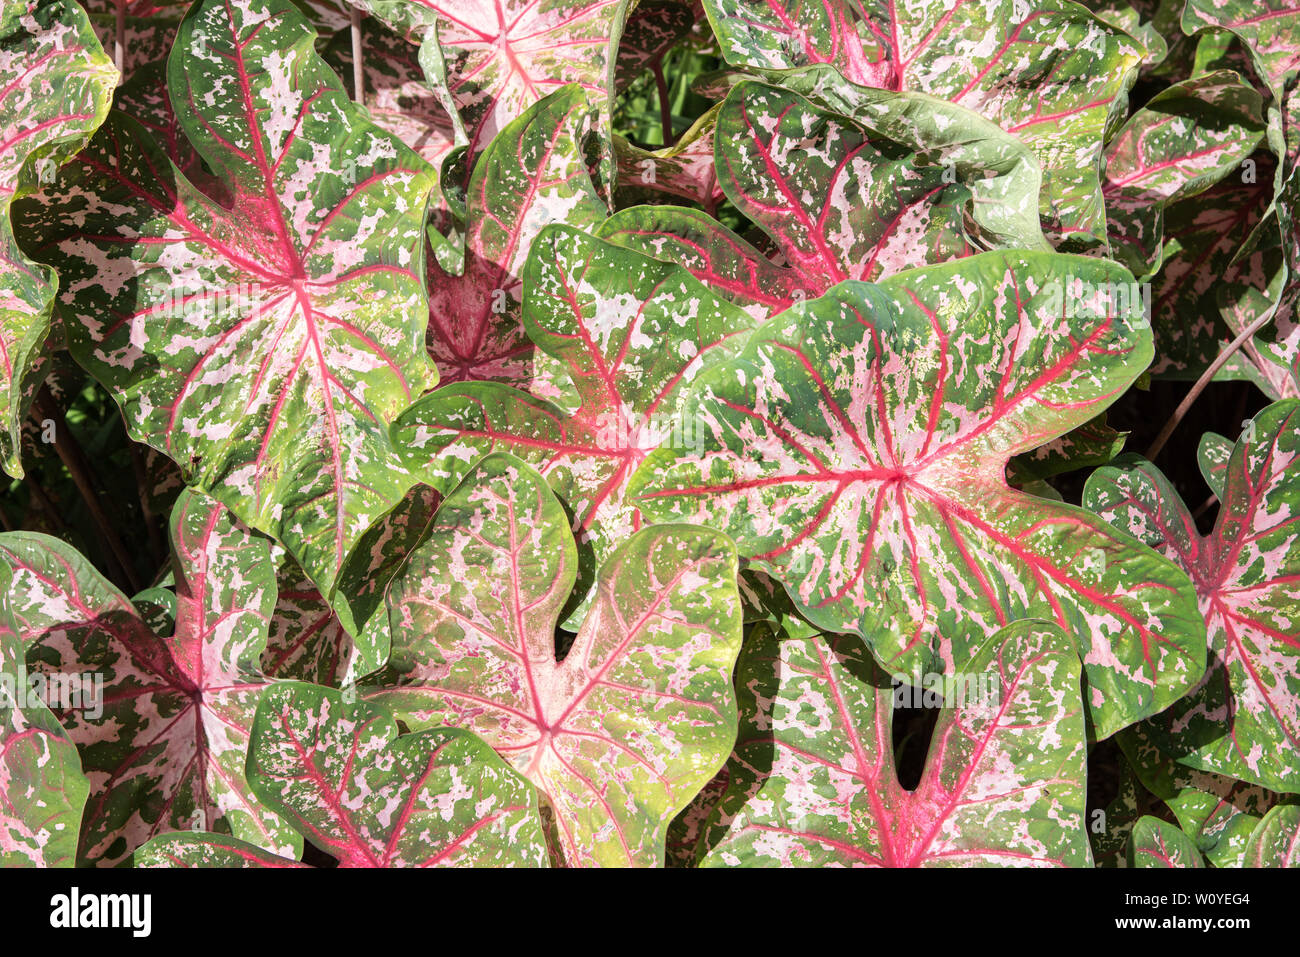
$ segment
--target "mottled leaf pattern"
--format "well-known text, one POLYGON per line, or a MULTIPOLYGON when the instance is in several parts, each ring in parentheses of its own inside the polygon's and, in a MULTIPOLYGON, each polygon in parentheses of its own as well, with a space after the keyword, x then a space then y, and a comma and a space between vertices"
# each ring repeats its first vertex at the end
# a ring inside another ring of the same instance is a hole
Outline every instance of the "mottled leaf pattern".
POLYGON ((817 295, 844 279, 874 280, 914 266, 960 258, 1007 239, 1029 247, 1042 242, 1036 222, 1021 224, 1004 208, 1010 198, 1002 191, 1023 173, 1020 151, 995 129, 972 115, 929 129, 911 120, 915 100, 893 96, 855 104, 871 127, 816 106, 797 93, 747 81, 733 88, 719 110, 714 141, 716 172, 724 195, 771 238, 775 255, 766 254, 702 212, 668 206, 636 207, 616 214, 600 230, 606 238, 683 265, 713 289, 761 317, 817 295))
POLYGON ((447 82, 467 131, 471 156, 476 156, 510 123, 540 99, 566 83, 579 82, 603 113, 612 94, 615 54, 626 16, 627 0, 356 0, 356 5, 368 9, 400 30, 419 32, 435 24, 447 69, 447 82))
POLYGON ((216 174, 218 190, 208 196, 186 180, 134 122, 115 115, 31 213, 44 233, 38 250, 61 270, 72 351, 121 402, 134 437, 167 453, 197 482, 251 525, 284 541, 318 585, 328 591, 353 544, 371 522, 394 504, 411 482, 394 460, 386 423, 436 380, 420 343, 427 310, 422 282, 424 204, 433 181, 424 163, 392 136, 363 120, 336 77, 312 51, 312 31, 288 0, 204 1, 187 15, 167 73, 174 110, 190 142, 216 174))
POLYGON ((1053 236, 1085 246, 1104 241, 1104 211, 1095 169, 1107 126, 1125 105, 1125 95, 1146 49, 1126 33, 1099 20, 1077 4, 1055 0, 1009 0, 897 3, 887 0, 827 0, 818 4, 795 0, 706 0, 705 7, 727 61, 735 65, 777 71, 830 63, 851 83, 890 90, 922 93, 956 103, 991 120, 1032 147, 1042 163, 1045 178, 1040 210, 1053 236))
POLYGON ((652 521, 691 521, 725 530, 755 567, 782 581, 806 618, 826 629, 859 633, 889 668, 914 673, 935 665, 960 668, 990 632, 1020 617, 1053 619, 1082 642, 1091 716, 1099 738, 1170 705, 1202 675, 1205 634, 1190 585, 1171 563, 1084 510, 1012 490, 1004 482, 1007 461, 1096 416, 1146 366, 1151 336, 1141 312, 1102 290, 1129 288, 1124 270, 1077 256, 987 253, 952 264, 902 273, 873 286, 850 281, 756 330, 742 356, 702 372, 683 416, 700 424, 697 449, 665 448, 651 454, 633 479, 628 495, 652 521))
POLYGON ((714 531, 674 526, 649 528, 628 539, 600 568, 594 601, 563 661, 556 661, 555 625, 576 578, 577 552, 565 513, 541 476, 512 456, 496 453, 486 458, 441 505, 431 531, 389 587, 394 652, 388 669, 369 696, 391 707, 411 726, 449 725, 474 731, 539 788, 552 813, 564 862, 574 865, 663 865, 667 826, 719 769, 735 740, 736 712, 729 678, 742 637, 734 545, 714 531))
POLYGON ((1167 479, 1151 463, 1131 458, 1093 474, 1085 491, 1085 503, 1107 519, 1155 547, 1179 563, 1191 576, 1209 632, 1209 662, 1204 676, 1190 694, 1150 721, 1150 731, 1160 748, 1188 766, 1253 782, 1278 791, 1300 791, 1300 548, 1296 548, 1300 501, 1300 400, 1288 400, 1270 406, 1254 418, 1233 451, 1223 478, 1221 511, 1214 530, 1207 538, 1199 535, 1187 509, 1167 479))
POLYGON ((107 115, 117 74, 100 47, 85 14, 73 0, 50 0, 37 4, 6 0, 0 10, 0 465, 13 476, 22 477, 20 439, 22 422, 39 382, 39 360, 49 328, 57 278, 52 270, 32 263, 18 247, 8 213, 13 200, 52 180, 59 165, 77 152, 107 115))
MULTIPOLYGON (((627 482, 646 454, 668 442, 693 440, 693 422, 680 414, 684 393, 703 367, 739 351, 753 322, 743 311, 714 296, 683 270, 559 225, 549 227, 536 238, 524 275, 523 321, 536 350, 530 393, 493 383, 471 383, 441 388, 411 408, 398 422, 393 433, 408 453, 408 463, 443 493, 452 490, 483 455, 494 450, 509 452, 538 469, 568 505, 581 543, 590 543, 596 565, 605 560, 619 542, 641 527, 641 516, 623 495, 627 482)), ((580 580, 587 585, 592 568, 580 580)))
POLYGON ((368 704, 347 704, 341 693, 316 686, 285 683, 268 690, 256 714, 248 764, 249 779, 265 801, 322 850, 337 858, 343 867, 546 866, 547 853, 535 790, 479 739, 464 730, 436 729, 399 737, 393 717, 368 704))
POLYGON ((575 85, 556 91, 506 127, 479 159, 470 180, 467 204, 468 231, 463 275, 449 275, 437 266, 430 266, 428 347, 445 385, 467 380, 491 380, 524 385, 531 372, 532 346, 521 325, 522 270, 535 236, 550 222, 589 228, 608 213, 595 191, 585 163, 583 142, 591 111, 586 93, 575 85))
POLYGON ((1106 148, 1103 160, 1106 169, 1103 185, 1112 255, 1139 276, 1149 275, 1159 266, 1163 239, 1163 210, 1168 203, 1201 192, 1239 167, 1264 139, 1261 97, 1232 72, 1223 71, 1194 78, 1161 91, 1131 117, 1106 148))
POLYGON ((56 711, 80 751, 91 794, 85 816, 79 861, 107 866, 118 863, 153 835, 171 830, 218 829, 268 849, 296 854, 301 840, 252 794, 244 775, 244 759, 256 704, 267 682, 257 670, 275 600, 274 571, 267 542, 237 523, 224 507, 201 493, 186 491, 171 516, 178 612, 174 635, 156 637, 124 597, 67 545, 42 535, 18 532, 0 536, 0 557, 14 577, 13 613, 30 668, 71 688, 95 678, 99 692, 87 690, 56 711))
POLYGON ((89 790, 76 747, 41 699, 32 700, 25 667, 23 646, 9 607, 13 576, 7 565, 0 564, 0 867, 71 867, 75 861, 81 818, 89 790))
POLYGON ((1293 868, 1300 867, 1300 804, 1278 805, 1268 812, 1252 834, 1247 845, 1244 866, 1252 867, 1293 868))
POLYGON ((1204 868, 1204 863, 1192 839, 1185 834, 1177 826, 1153 817, 1147 816, 1140 819, 1135 825, 1131 836, 1129 850, 1129 866, 1137 868, 1204 868))
POLYGON ((922 778, 915 790, 906 791, 898 784, 890 738, 894 693, 890 679, 851 636, 784 638, 763 630, 747 640, 736 677, 742 720, 726 794, 706 829, 707 866, 1092 866, 1092 857, 1084 825, 1084 711, 1079 694, 1079 662, 1070 641, 1058 628, 1043 622, 1021 622, 993 634, 969 664, 970 684, 953 686, 954 704, 940 712, 922 778))

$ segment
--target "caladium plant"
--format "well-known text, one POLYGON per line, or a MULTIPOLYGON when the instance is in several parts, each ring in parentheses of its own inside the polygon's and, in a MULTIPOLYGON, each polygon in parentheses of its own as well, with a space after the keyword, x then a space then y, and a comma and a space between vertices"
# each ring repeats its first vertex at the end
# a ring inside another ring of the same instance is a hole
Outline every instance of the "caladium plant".
POLYGON ((653 521, 697 521, 733 535, 745 558, 784 583, 804 616, 824 628, 861 634, 888 668, 919 673, 936 662, 960 669, 989 630, 1029 616, 1054 619, 1083 642, 1090 714, 1099 737, 1163 709, 1186 693, 1204 671, 1204 632, 1189 583, 1172 565, 1085 510, 1013 490, 1004 483, 1008 458, 1037 447, 1100 412, 1149 360, 1151 332, 1140 312, 1104 291, 1127 288, 1131 278, 1120 268, 1069 256, 986 253, 960 262, 897 274, 874 285, 849 282, 760 326, 740 356, 702 373, 686 413, 702 425, 698 447, 663 448, 651 454, 633 479, 629 497, 653 521))
POLYGON ((798 865, 941 866, 1011 863, 1034 866, 1090 866, 1091 850, 1082 824, 1085 780, 1084 709, 1079 693, 1079 660, 1067 635, 1048 623, 1025 621, 995 632, 970 661, 966 678, 947 684, 921 783, 907 791, 898 783, 890 741, 896 690, 858 641, 848 636, 793 638, 764 629, 747 640, 737 674, 741 727, 724 796, 705 827, 697 852, 712 866, 798 865))
POLYGON ((1180 497, 1156 467, 1139 459, 1124 458, 1090 476, 1084 498, 1099 514, 1169 555, 1190 574, 1209 633, 1210 662, 1205 674, 1187 696, 1149 722, 1160 748, 1187 765, 1286 792, 1300 789, 1300 765, 1294 758, 1300 743, 1300 554, 1293 541, 1299 524, 1295 501, 1300 492, 1300 400, 1287 400, 1270 406, 1250 421, 1218 480, 1222 505, 1214 532, 1202 538, 1180 497))
MULTIPOLYGON (((434 729, 399 737, 393 717, 374 705, 347 702, 343 693, 314 685, 285 683, 268 690, 258 708, 249 750, 248 777, 255 791, 312 843, 347 867, 547 866, 547 849, 535 790, 473 733, 454 729, 434 729)), ((299 862, 219 834, 161 836, 139 850, 135 859, 137 866, 299 867, 299 862)))
POLYGON ((0 11, 0 454, 0 630, 0 866, 53 867, 1025 866, 1211 869, 1300 865, 1300 14, 1289 0, 191 0, 3 0, 0 11))
POLYGON ((706 529, 666 526, 646 529, 630 537, 599 569, 594 600, 564 660, 557 660, 554 628, 577 577, 578 554, 564 510, 541 476, 513 456, 496 452, 482 460, 440 507, 428 537, 416 548, 388 591, 393 653, 381 687, 370 693, 414 727, 445 723, 477 732, 542 791, 553 817, 566 864, 643 865, 664 863, 667 826, 719 769, 735 738, 736 712, 729 677, 740 643, 741 621, 734 547, 724 536, 706 529))
POLYGON ((219 828, 256 845, 280 852, 297 853, 302 841, 277 815, 254 796, 242 770, 255 707, 268 680, 257 671, 277 593, 269 543, 238 523, 227 509, 201 492, 190 490, 181 495, 171 516, 177 613, 173 635, 156 636, 128 599, 70 548, 57 540, 27 532, 0 535, 0 558, 14 579, 12 612, 29 667, 44 676, 46 684, 79 692, 63 699, 58 715, 80 752, 93 793, 86 810, 78 857, 86 863, 115 864, 160 831, 219 828))
POLYGON ((117 76, 93 34, 85 12, 71 0, 63 0, 31 9, 25 4, 6 2, 0 10, 0 282, 4 291, 0 295, 0 464, 11 474, 22 477, 19 433, 36 385, 40 385, 42 351, 49 328, 56 280, 53 270, 30 261, 17 245, 10 221, 10 208, 15 199, 52 180, 60 163, 75 155, 105 118, 117 76))

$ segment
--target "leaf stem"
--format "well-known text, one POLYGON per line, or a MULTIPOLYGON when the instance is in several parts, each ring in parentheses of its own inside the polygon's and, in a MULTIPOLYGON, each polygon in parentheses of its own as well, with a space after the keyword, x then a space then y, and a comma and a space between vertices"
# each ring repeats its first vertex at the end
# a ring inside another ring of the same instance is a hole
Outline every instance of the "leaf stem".
POLYGON ((656 59, 651 66, 656 83, 661 125, 662 146, 666 148, 672 145, 674 141, 672 115, 672 105, 670 99, 668 86, 663 70, 662 59, 656 59))
POLYGON ((1148 448, 1145 457, 1153 462, 1195 401, 1217 373, 1237 351, 1272 320, 1275 310, 1269 308, 1265 313, 1249 325, 1226 347, 1200 377, 1175 411, 1168 422, 1148 448))
POLYGON ((54 447, 87 505, 88 510, 115 559, 121 566, 126 581, 134 592, 142 587, 136 575, 128 553, 105 511, 96 488, 94 473, 84 451, 68 426, 62 411, 44 389, 36 398, 34 407, 39 418, 53 421, 55 429, 54 447))
POLYGON ((353 78, 354 100, 358 103, 362 103, 364 98, 364 65, 361 29, 361 12, 356 6, 350 7, 351 23, 350 29, 353 65, 353 78))

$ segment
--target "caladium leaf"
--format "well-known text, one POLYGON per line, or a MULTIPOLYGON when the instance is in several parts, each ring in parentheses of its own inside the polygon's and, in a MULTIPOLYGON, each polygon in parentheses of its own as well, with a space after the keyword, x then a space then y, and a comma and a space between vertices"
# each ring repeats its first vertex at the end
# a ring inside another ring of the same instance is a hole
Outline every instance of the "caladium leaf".
MULTIPOLYGON (((250 780, 269 805, 275 807, 320 849, 338 859, 340 867, 548 866, 548 853, 535 790, 478 738, 466 731, 442 728, 399 737, 393 717, 373 705, 349 703, 343 693, 309 684, 285 683, 268 692, 258 712, 248 764, 250 780)), ((157 837, 135 854, 135 866, 276 868, 306 866, 220 834, 194 834, 157 837)))
POLYGON ((221 189, 206 196, 179 174, 137 125, 115 115, 32 213, 43 235, 38 249, 65 273, 70 349, 121 403, 133 437, 170 454, 196 483, 227 504, 247 523, 278 538, 327 594, 355 540, 412 484, 395 460, 386 430, 391 418, 436 381, 421 342, 427 309, 422 282, 424 206, 433 181, 424 163, 397 140, 364 120, 336 77, 312 50, 312 31, 289 0, 197 3, 182 24, 168 73, 173 107, 189 140, 215 173, 221 189))
POLYGON ((698 203, 710 215, 714 214, 725 195, 718 179, 714 153, 714 139, 718 114, 723 104, 718 104, 705 113, 669 147, 656 150, 641 149, 615 133, 613 140, 619 173, 616 201, 620 208, 638 205, 643 202, 661 202, 666 195, 698 203))
POLYGON ((1252 420, 1236 445, 1224 476, 1219 517, 1210 536, 1200 537, 1189 512, 1168 480, 1147 461, 1128 456, 1090 476, 1083 501, 1105 518, 1160 549, 1188 572, 1194 584, 1208 629, 1210 658, 1205 675, 1189 695, 1147 723, 1156 746, 1186 765, 1289 792, 1300 790, 1300 577, 1300 548, 1297 544, 1297 502, 1300 498, 1300 400, 1288 400, 1271 405, 1252 420))
POLYGON ((417 37, 434 26, 447 68, 447 82, 467 132, 470 157, 475 157, 516 118, 557 87, 573 82, 582 85, 604 117, 608 117, 612 96, 615 56, 627 13, 628 0, 353 0, 354 5, 368 10, 403 33, 417 37))
POLYGON ((24 652, 9 605, 13 576, 8 566, 0 563, 0 867, 72 867, 75 861, 80 824, 88 793, 88 784, 75 745, 40 698, 32 694, 24 661, 24 652))
POLYGON ((1160 8, 1174 6, 1167 0, 1141 0, 1131 3, 1126 0, 1082 0, 1082 5, 1094 13, 1100 20, 1121 30, 1142 44, 1146 51, 1143 64, 1144 72, 1159 65, 1168 53, 1169 45, 1161 31, 1162 27, 1172 33, 1177 34, 1177 14, 1169 15, 1160 8))
POLYGON ((667 826, 721 767, 735 739, 736 715, 730 677, 741 640, 741 610, 735 582, 737 560, 733 544, 711 530, 674 526, 647 528, 626 541, 600 569, 592 607, 562 661, 557 661, 555 631, 559 615, 576 580, 577 552, 564 510, 541 476, 516 458, 499 453, 486 457, 441 505, 430 533, 390 585, 388 602, 393 638, 390 666, 369 696, 390 706, 412 727, 447 723, 479 734, 540 789, 552 811, 561 855, 568 865, 663 865, 667 826))
POLYGON ((1139 724, 1120 733, 1117 739, 1131 767, 1148 790, 1174 813, 1183 831, 1194 838, 1199 851, 1216 867, 1241 867, 1249 839, 1262 817, 1281 800, 1281 796, 1264 788, 1227 777, 1193 769, 1177 764, 1157 748, 1146 724, 1139 724))
MULTIPOLYGON (((1272 178, 1275 165, 1266 154, 1258 153, 1242 162, 1241 168, 1204 193, 1169 205, 1165 214, 1162 265, 1152 280, 1152 323, 1157 348, 1151 374, 1171 378, 1197 377, 1236 334, 1272 304, 1266 291, 1280 267, 1276 229, 1266 217, 1273 199, 1272 178), (1252 237, 1261 229, 1268 230, 1268 239, 1251 244, 1252 237)), ((1279 316, 1273 329, 1266 330, 1247 343, 1224 373, 1250 377, 1275 398, 1300 395, 1287 359, 1300 353, 1300 328, 1293 318, 1279 316)))
POLYGON ((1186 0, 1180 25, 1188 35, 1204 30, 1224 30, 1240 38, 1251 54, 1260 75, 1276 98, 1282 99, 1286 79, 1300 70, 1300 52, 1296 41, 1300 34, 1300 10, 1289 0, 1186 0))
POLYGON ((691 0, 639 0, 628 13, 625 26, 618 46, 615 76, 616 87, 621 90, 654 64, 660 62, 665 54, 679 41, 688 35, 696 24, 696 9, 698 5, 691 0))
POLYGON ((978 117, 956 110, 935 113, 927 122, 918 111, 919 98, 888 95, 854 104, 869 126, 817 106, 799 94, 756 82, 743 82, 730 90, 717 116, 714 146, 717 173, 724 195, 771 238, 776 256, 768 256, 703 213, 671 207, 634 208, 616 214, 600 230, 601 236, 685 266, 704 282, 761 317, 820 294, 843 279, 874 280, 906 268, 963 257, 1003 241, 1029 248, 1043 243, 1031 201, 1018 217, 1010 184, 1018 183, 1037 194, 1038 176, 1024 148, 978 117))
POLYGON ((1047 622, 1022 621, 994 633, 970 662, 970 682, 950 685, 951 705, 939 713, 924 773, 914 791, 903 790, 896 775, 890 734, 895 692, 889 679, 851 635, 781 638, 761 628, 745 642, 736 679, 742 719, 726 794, 706 831, 704 866, 1092 866, 1092 858, 1084 823, 1086 762, 1083 706, 1079 694, 1079 661, 1069 637, 1047 622))
POLYGON ((1203 868, 1205 865, 1195 844, 1179 827, 1151 816, 1143 816, 1134 827, 1129 846, 1129 866, 1137 868, 1203 868))
MULTIPOLYGON (((415 151, 434 169, 440 169, 449 152, 458 144, 456 125, 441 95, 426 82, 417 48, 373 18, 366 18, 361 25, 361 43, 364 91, 362 100, 374 122, 415 151)), ((339 33, 323 52, 324 59, 350 84, 353 72, 351 35, 350 31, 339 33)))
POLYGON ((1159 268, 1163 241, 1163 215, 1166 204, 1201 192, 1236 169, 1264 139, 1261 96, 1229 70, 1192 78, 1161 91, 1131 117, 1105 150, 1103 185, 1112 255, 1139 276, 1147 276, 1159 268))
POLYGON ((861 634, 887 668, 913 673, 943 664, 960 668, 989 632, 1020 617, 1053 619, 1081 642, 1089 685, 1087 701, 1098 738, 1172 704, 1201 676, 1204 666, 1204 630, 1191 585, 1178 567, 1083 509, 1011 490, 1003 478, 1007 461, 1093 418, 1134 381, 1151 357, 1149 327, 1127 293, 1132 277, 1115 265, 1059 254, 985 253, 962 261, 898 274, 874 286, 849 281, 755 329, 742 355, 701 372, 682 414, 698 424, 696 449, 664 448, 652 453, 634 476, 627 495, 649 520, 707 524, 730 534, 752 566, 783 582, 803 616, 824 629, 861 634))
POLYGON ((310 866, 293 859, 274 854, 256 846, 225 835, 202 832, 188 833, 171 833, 155 837, 135 852, 132 859, 133 866, 141 868, 204 867, 234 868, 302 868, 310 866))
POLYGON ((478 160, 469 183, 467 216, 469 221, 463 276, 449 275, 437 266, 430 266, 428 348, 438 366, 444 385, 466 380, 490 380, 523 384, 531 373, 532 347, 521 324, 522 268, 534 239, 547 223, 562 222, 589 228, 608 214, 588 174, 583 143, 591 112, 586 92, 574 85, 551 94, 507 126, 478 160))
MULTIPOLYGON (((1141 802, 1143 797, 1143 791, 1137 775, 1125 760, 1120 759, 1118 770, 1118 791, 1114 799, 1104 808, 1090 809, 1088 813, 1088 828, 1096 866, 1100 868, 1116 868, 1128 866, 1127 850, 1134 825, 1142 816, 1141 802)), ((1090 779, 1094 778, 1090 757, 1089 772, 1090 779)))
POLYGON ((171 526, 178 610, 174 635, 156 637, 125 598, 68 545, 39 534, 19 532, 0 535, 0 558, 14 575, 14 617, 26 651, 28 668, 81 693, 55 710, 80 751, 92 791, 82 831, 79 863, 115 865, 156 833, 195 828, 218 829, 271 850, 297 854, 301 839, 253 795, 244 774, 244 759, 255 708, 267 681, 257 671, 276 594, 269 544, 239 524, 223 506, 198 491, 186 491, 176 503, 171 526))
POLYGON ((1122 452, 1128 433, 1120 433, 1110 426, 1103 415, 1036 449, 1016 456, 1009 464, 1007 472, 1008 483, 1019 488, 1034 480, 1045 480, 1061 473, 1107 464, 1122 452))
POLYGON ((704 6, 729 64, 778 72, 818 64, 830 64, 848 81, 861 86, 922 93, 956 103, 991 120, 1032 147, 1042 163, 1044 176, 1041 212, 1051 235, 1086 246, 1104 241, 1104 214, 1096 167, 1109 123, 1124 112, 1127 91, 1147 50, 1123 31, 1102 22, 1078 4, 1057 0, 898 4, 832 0, 817 4, 780 0, 706 0, 704 6))
POLYGON ((316 846, 335 857, 343 867, 546 866, 547 849, 535 790, 478 738, 466 731, 444 727, 398 738, 395 720, 381 709, 365 703, 347 704, 339 691, 288 682, 268 690, 257 712, 248 761, 248 777, 264 800, 298 828, 316 846))
POLYGON ((1247 845, 1244 866, 1253 867, 1286 868, 1300 867, 1300 804, 1290 803, 1276 806, 1268 812, 1252 834, 1247 845))
POLYGON ((59 165, 77 152, 107 115, 117 75, 95 37, 85 13, 73 0, 51 0, 38 4, 5 2, 0 10, 0 467, 17 478, 23 475, 20 452, 22 424, 39 382, 39 361, 49 329, 57 279, 53 271, 31 262, 17 246, 9 216, 13 200, 52 180, 59 165))
POLYGON ((1212 432, 1208 432, 1202 435, 1197 452, 1198 466, 1204 479, 1216 497, 1223 498, 1225 477, 1235 444, 1225 437, 1212 432))
MULTIPOLYGON (((394 428, 395 440, 407 450, 408 464, 444 494, 456 486, 482 456, 495 450, 509 452, 540 470, 571 510, 580 541, 590 545, 597 566, 611 554, 615 545, 642 526, 637 509, 625 501, 624 488, 637 466, 651 450, 673 439, 691 440, 692 423, 678 415, 687 387, 707 364, 737 353, 754 321, 743 311, 716 297, 681 268, 602 241, 567 226, 549 226, 535 239, 524 274, 524 323, 537 351, 531 393, 488 382, 442 387, 406 411, 394 428)), ((586 561, 580 583, 589 584, 594 563, 586 561)))

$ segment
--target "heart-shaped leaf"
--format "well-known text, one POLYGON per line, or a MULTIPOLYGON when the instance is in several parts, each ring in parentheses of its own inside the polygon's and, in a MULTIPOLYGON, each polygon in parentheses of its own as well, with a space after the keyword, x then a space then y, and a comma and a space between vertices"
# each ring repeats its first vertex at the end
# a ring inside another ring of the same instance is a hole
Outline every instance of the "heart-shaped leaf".
POLYGON ((704 6, 728 63, 776 72, 818 64, 831 64, 846 80, 861 86, 922 93, 960 105, 987 118, 1035 149, 1044 172, 1041 212, 1051 235, 1086 246, 1104 241, 1104 213, 1096 166, 1108 124, 1125 111, 1126 93, 1146 52, 1144 46, 1074 3, 1063 0, 1000 0, 984 4, 931 0, 910 4, 841 0, 807 3, 796 0, 706 0, 704 6))
POLYGON ((896 777, 891 734, 895 690, 858 641, 847 635, 784 639, 761 627, 747 639, 736 674, 742 726, 729 768, 728 789, 705 834, 706 866, 1092 866, 1092 857, 1084 825, 1086 757, 1079 660, 1068 637, 1048 623, 1023 621, 996 632, 943 693, 948 703, 938 716, 925 769, 915 790, 905 791, 896 777))
POLYGON ((0 468, 21 479, 21 427, 42 374, 38 365, 49 328, 57 279, 53 271, 31 262, 17 246, 9 216, 13 200, 53 180, 58 166, 79 151, 108 113, 118 74, 104 54, 84 12, 73 0, 51 0, 38 4, 6 3, 0 13, 0 468))
POLYGON ((9 607, 13 576, 8 566, 0 563, 0 867, 72 867, 75 861, 80 824, 88 793, 88 782, 83 774, 77 748, 40 697, 32 694, 17 628, 9 607))
MULTIPOLYGON (((407 411, 394 427, 395 440, 407 450, 408 464, 444 494, 456 486, 482 456, 495 450, 509 452, 539 469, 572 512, 575 530, 594 553, 595 565, 605 561, 616 544, 642 526, 637 509, 625 501, 624 488, 638 465, 652 449, 672 440, 693 441, 693 423, 679 416, 685 390, 706 364, 736 353, 754 322, 743 311, 716 297, 681 268, 593 238, 576 229, 551 225, 536 238, 524 274, 524 323, 537 351, 531 393, 493 383, 470 383, 440 388, 407 411)), ((588 562, 580 579, 584 590, 594 569, 588 562)))
POLYGON ((30 670, 79 693, 55 710, 81 754, 90 789, 78 860, 84 864, 115 865, 156 833, 197 828, 226 830, 239 838, 282 853, 298 853, 301 839, 253 795, 244 774, 245 754, 255 708, 267 681, 257 670, 276 593, 269 543, 245 529, 217 502, 193 490, 183 493, 173 511, 171 527, 178 610, 174 635, 155 636, 128 601, 71 547, 40 534, 19 532, 0 535, 0 558, 12 571, 15 585, 13 611, 30 670))
POLYGON ((988 254, 895 275, 874 286, 849 281, 755 329, 743 354, 702 372, 682 414, 698 424, 696 450, 664 448, 652 453, 634 476, 627 496, 651 521, 686 521, 725 530, 753 566, 783 582, 805 618, 827 630, 859 633, 889 669, 921 673, 940 661, 959 669, 989 632, 1019 618, 1053 619, 1081 642, 1089 685, 1087 701, 1098 738, 1174 703, 1200 677, 1204 666, 1204 632, 1191 585, 1178 567, 1083 509, 1012 490, 1003 477, 1008 460, 1092 419, 1131 384, 1150 359, 1150 333, 1127 273, 1112 264, 1060 254, 988 254))
POLYGON ((1274 403, 1253 418, 1234 449, 1224 475, 1219 518, 1210 536, 1202 537, 1176 490, 1153 464, 1129 456, 1089 477, 1083 501, 1111 522, 1158 548, 1187 571, 1194 583, 1209 635, 1209 662, 1204 676, 1190 694, 1148 722, 1156 746, 1188 766, 1253 782, 1277 791, 1300 792, 1300 585, 1300 407, 1300 399, 1274 403))
POLYGON ((1164 234, 1163 214, 1167 203, 1200 193, 1239 167, 1264 139, 1261 96, 1234 73, 1223 71, 1193 78, 1162 90, 1131 116, 1105 150, 1103 189, 1113 256, 1141 277, 1154 272, 1160 265, 1164 234))
POLYGON ((1134 826, 1129 846, 1129 866, 1136 868, 1204 868, 1204 863, 1192 839, 1176 826, 1154 817, 1144 816, 1134 826))
POLYGON ((541 790, 552 812, 563 861, 575 865, 663 865, 667 826, 720 768, 735 739, 736 715, 730 677, 742 636, 734 547, 723 535, 704 529, 670 526, 642 530, 617 549, 598 573, 595 599, 563 661, 556 661, 556 622, 576 580, 577 552, 564 510, 541 476, 516 458, 500 453, 486 457, 441 505, 432 530, 389 587, 389 614, 394 639, 391 663, 371 693, 411 726, 452 725, 478 733, 541 790))
POLYGON ((133 437, 168 453, 190 476, 254 527, 277 536, 326 594, 355 541, 412 483, 394 459, 386 428, 393 417, 436 380, 421 343, 428 312, 422 283, 424 206, 433 181, 423 162, 395 138, 362 119, 337 78, 312 50, 313 32, 289 0, 203 1, 185 19, 167 71, 173 108, 191 144, 214 172, 219 188, 207 196, 186 180, 135 123, 116 114, 31 212, 42 238, 32 246, 65 274, 63 297, 72 352, 120 401, 133 437))
POLYGON ((727 198, 771 238, 775 255, 769 256, 702 212, 674 207, 639 207, 617 213, 600 229, 601 236, 685 266, 715 290, 762 317, 818 295, 843 279, 873 280, 913 266, 959 258, 1001 242, 1030 247, 1043 244, 1030 195, 1026 218, 1015 216, 1011 183, 1021 183, 1026 194, 1038 192, 1038 173, 1023 147, 977 116, 961 110, 939 111, 928 122, 921 118, 919 98, 888 95, 855 105, 867 126, 814 104, 796 92, 746 81, 731 89, 718 114, 713 146, 720 185, 727 198))
POLYGON ((587 228, 602 220, 608 211, 597 195, 587 170, 583 142, 591 111, 585 91, 571 85, 551 94, 508 125, 479 158, 469 184, 467 203, 468 229, 463 275, 450 275, 436 265, 430 266, 428 346, 445 384, 468 380, 491 380, 524 385, 531 372, 532 347, 521 324, 522 270, 533 240, 547 223, 561 222, 587 228))

